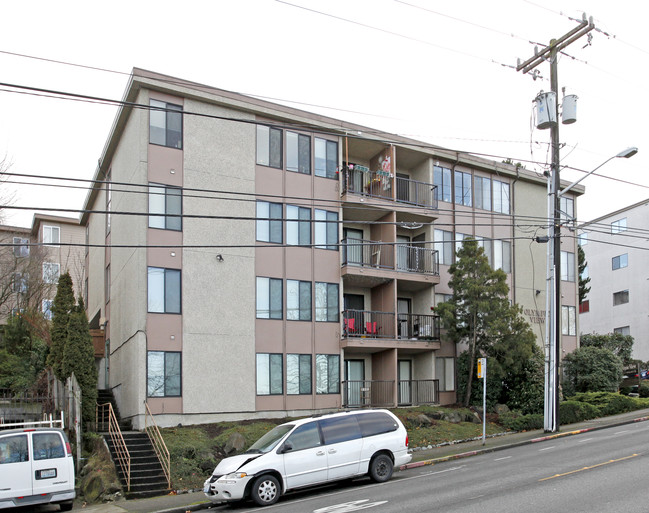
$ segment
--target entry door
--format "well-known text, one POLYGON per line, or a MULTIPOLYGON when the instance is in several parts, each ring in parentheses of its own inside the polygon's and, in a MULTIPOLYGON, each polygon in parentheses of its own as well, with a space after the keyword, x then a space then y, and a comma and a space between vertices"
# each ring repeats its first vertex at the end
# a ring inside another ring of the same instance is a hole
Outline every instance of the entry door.
POLYGON ((396 173, 397 181, 397 188, 396 192, 398 201, 409 202, 409 182, 410 176, 406 174, 396 173))
POLYGON ((399 235, 397 235, 397 269, 402 270, 409 270, 409 253, 410 237, 399 235))
POLYGON ((343 236, 345 240, 345 244, 343 247, 343 262, 348 265, 363 265, 363 244, 362 246, 363 233, 361 230, 345 228, 343 231, 343 236))
POLYGON ((27 434, 17 434, 8 436, 0 436, 0 473, 2 476, 2 482, 0 482, 0 500, 16 497, 23 497, 32 495, 32 463, 29 451, 27 434))
POLYGON ((346 398, 347 406, 362 406, 363 404, 365 383, 364 364, 364 360, 353 360, 345 360, 345 379, 347 383, 347 396, 346 398))
POLYGON ((397 311, 398 333, 398 338, 403 339, 412 338, 410 317, 411 311, 411 299, 407 298, 397 298, 397 311))
POLYGON ((412 377, 411 367, 412 363, 410 360, 398 360, 399 395, 398 402, 400 405, 412 403, 411 393, 412 385, 411 381, 412 377))
POLYGON ((343 299, 344 317, 346 321, 345 329, 346 327, 348 334, 352 336, 357 335, 363 332, 364 320, 364 296, 357 294, 344 294, 343 299))

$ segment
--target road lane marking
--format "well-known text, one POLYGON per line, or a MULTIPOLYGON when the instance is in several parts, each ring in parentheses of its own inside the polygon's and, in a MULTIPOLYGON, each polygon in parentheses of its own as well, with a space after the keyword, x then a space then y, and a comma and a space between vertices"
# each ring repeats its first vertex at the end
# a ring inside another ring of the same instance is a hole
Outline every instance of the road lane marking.
POLYGON ((545 447, 538 450, 539 452, 548 450, 553 449, 557 446, 551 446, 549 447, 545 447))
POLYGON ((510 456, 506 456, 508 457, 503 457, 495 459, 493 460, 496 461, 500 461, 504 460, 509 459, 512 457, 510 456))
POLYGON ((345 513, 357 511, 381 505, 387 503, 388 501, 369 502, 369 499, 363 499, 335 505, 323 508, 318 509, 313 511, 313 513, 345 513))
POLYGON ((617 459, 611 460, 594 465, 585 467, 564 473, 555 475, 540 479, 539 482, 553 479, 566 476, 584 471, 594 469, 606 465, 630 459, 639 456, 638 454, 632 454, 632 455, 624 457, 617 459))
POLYGON ((594 438, 586 438, 588 439, 579 440, 578 443, 583 443, 591 440, 594 438))
POLYGON ((614 434, 616 435, 626 433, 630 431, 628 430, 623 430, 621 431, 615 432, 614 434))

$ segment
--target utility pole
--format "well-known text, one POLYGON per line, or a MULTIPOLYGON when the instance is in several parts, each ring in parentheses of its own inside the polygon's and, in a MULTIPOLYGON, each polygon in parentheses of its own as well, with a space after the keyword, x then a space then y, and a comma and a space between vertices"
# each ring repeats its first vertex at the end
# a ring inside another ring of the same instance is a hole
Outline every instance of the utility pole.
POLYGON ((558 39, 551 40, 549 45, 539 52, 535 47, 535 55, 523 63, 519 61, 516 70, 528 73, 546 60, 550 61, 550 78, 551 90, 554 94, 554 123, 550 125, 551 131, 551 150, 552 158, 551 169, 550 200, 553 206, 553 213, 549 233, 553 262, 551 274, 554 291, 554 299, 549 301, 551 315, 546 315, 546 332, 550 337, 550 345, 546 365, 544 429, 549 432, 557 432, 559 428, 559 367, 561 356, 561 273, 560 269, 561 257, 560 230, 561 232, 560 189, 560 159, 559 120, 558 75, 557 56, 562 50, 595 28, 591 17, 588 22, 585 13, 580 24, 558 39))

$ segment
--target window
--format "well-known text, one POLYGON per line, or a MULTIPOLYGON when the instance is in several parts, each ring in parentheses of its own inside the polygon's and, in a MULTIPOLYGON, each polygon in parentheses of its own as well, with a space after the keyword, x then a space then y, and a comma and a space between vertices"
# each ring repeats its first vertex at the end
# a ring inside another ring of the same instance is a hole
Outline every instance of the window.
POLYGON ((435 229, 434 232, 434 249, 439 253, 439 263, 443 265, 451 265, 454 260, 454 253, 453 234, 452 232, 435 229))
POLYGON ((505 214, 510 214, 510 187, 509 183, 502 182, 497 180, 493 180, 493 211, 505 214))
POLYGON ((181 352, 149 351, 147 355, 147 397, 179 397, 181 394, 181 352))
POLYGON ((151 99, 150 102, 150 143, 178 149, 182 149, 182 133, 183 129, 182 122, 182 106, 151 99))
POLYGON ((434 181, 436 197, 437 201, 452 202, 451 189, 451 170, 449 169, 438 166, 434 166, 434 181))
POLYGON ((338 146, 337 142, 318 138, 315 138, 314 149, 315 175, 328 178, 337 178, 338 146))
POLYGON ((281 395, 283 392, 283 358, 282 354, 266 353, 258 353, 256 358, 257 380, 257 395, 281 395))
POLYGON ((16 272, 13 274, 12 291, 18 293, 26 293, 27 291, 29 275, 26 273, 16 272))
POLYGON ((334 283, 322 283, 316 282, 315 287, 315 320, 323 322, 339 322, 339 303, 338 284, 334 283))
POLYGON ((106 208, 105 206, 106 214, 106 235, 110 234, 111 228, 111 211, 112 195, 111 174, 110 170, 105 177, 106 201, 106 208))
POLYGON ((621 304, 625 304, 629 302, 629 291, 627 290, 617 292, 613 293, 613 305, 616 306, 621 304))
POLYGON ((60 228, 56 226, 43 226, 43 244, 60 245, 60 228))
POLYGON ((256 215, 257 219, 256 223, 257 241, 277 243, 281 244, 283 242, 282 227, 282 221, 283 209, 282 204, 258 201, 256 205, 256 215))
POLYGON ((611 223, 611 233, 614 234, 623 232, 627 230, 627 218, 623 218, 618 220, 611 223))
POLYGON ((256 306, 256 317, 268 319, 282 319, 282 305, 283 293, 282 288, 283 284, 281 279, 277 279, 262 277, 257 277, 256 282, 257 293, 256 306))
POLYGON ((439 384, 439 391, 451 391, 455 390, 454 371, 454 364, 455 366, 454 358, 450 357, 445 358, 441 357, 435 357, 435 374, 439 384))
POLYGON ((362 438, 361 431, 355 416, 345 416, 343 417, 325 418, 320 421, 320 424, 325 445, 339 443, 362 438))
POLYGON ((316 357, 316 394, 336 394, 340 393, 340 355, 334 355, 318 354, 316 357))
POLYGON ((59 278, 60 272, 60 263, 53 263, 45 262, 42 267, 43 269, 43 281, 50 284, 57 283, 59 278))
POLYGON ((459 171, 455 171, 454 175, 455 177, 455 201, 456 205, 472 206, 471 173, 468 173, 459 171))
POLYGON ((491 243, 493 254, 493 263, 492 265, 494 269, 502 269, 506 273, 511 273, 511 245, 510 241, 494 240, 491 243))
POLYGON ((562 335, 572 336, 576 336, 576 308, 573 306, 561 306, 562 317, 561 322, 561 327, 562 335))
POLYGON ((397 430, 398 426, 392 417, 382 412, 371 412, 360 415, 357 415, 356 418, 360 428, 363 437, 367 437, 392 432, 397 430))
POLYGON ((286 144, 287 148, 286 167, 287 171, 292 171, 307 174, 311 173, 311 137, 306 135, 292 132, 286 132, 286 144))
POLYGON ((625 336, 629 336, 630 334, 630 326, 626 326, 622 327, 614 328, 614 333, 616 334, 620 334, 625 336))
POLYGON ((177 314, 181 313, 181 270, 153 267, 148 267, 148 312, 155 313, 170 313, 177 314))
MULTIPOLYGON (((36 461, 49 459, 64 458, 66 455, 62 437, 57 433, 33 433, 33 446, 34 460, 36 461)), ((37 478, 40 476, 39 471, 36 471, 37 478)))
POLYGON ((622 268, 624 268, 628 266, 628 254, 621 254, 623 255, 616 256, 612 258, 612 270, 616 270, 622 268))
POLYGON ((3 436, 0 440, 0 465, 21 462, 25 462, 29 461, 29 455, 27 435, 22 435, 8 436, 3 436))
POLYGON ((560 212, 560 219, 563 221, 575 221, 574 212, 574 202, 573 198, 570 198, 562 196, 560 198, 560 204, 559 208, 560 212))
POLYGON ((321 249, 336 250, 338 249, 338 214, 339 213, 315 209, 315 219, 314 234, 316 247, 321 249))
POLYGON ((588 232, 583 232, 578 235, 578 243, 580 246, 584 246, 587 245, 588 241, 588 232))
POLYGON ((282 168, 282 131, 278 129, 262 125, 257 125, 257 164, 280 169, 282 168))
POLYGON ((43 315, 46 320, 51 320, 53 316, 52 308, 53 304, 53 300, 45 299, 43 300, 42 301, 42 311, 43 315))
POLYGON ((468 238, 471 236, 460 233, 455 233, 455 242, 454 247, 455 259, 457 262, 457 252, 463 247, 463 243, 464 239, 468 238))
POLYGON ((580 278, 584 280, 589 278, 589 270, 588 265, 585 265, 583 270, 580 275, 580 278))
POLYGON ((287 320, 298 320, 311 321, 312 315, 311 282, 292 280, 287 280, 287 298, 286 303, 287 315, 287 320))
POLYGON ((575 264, 574 253, 569 252, 561 251, 561 280, 564 281, 575 282, 575 264))
POLYGON ((286 205, 286 215, 287 221, 286 225, 287 237, 287 244, 292 245, 311 245, 311 209, 307 208, 290 205, 286 205))
POLYGON ((26 238, 13 237, 13 245, 14 245, 13 249, 15 257, 28 257, 30 250, 30 240, 26 238))
POLYGON ((475 207, 481 209, 487 210, 491 210, 492 207, 491 202, 491 178, 477 176, 474 178, 475 194, 475 207))
POLYGON ((321 446, 322 442, 320 438, 320 431, 317 422, 311 422, 296 428, 286 441, 286 443, 291 445, 292 449, 292 452, 311 448, 321 446))
POLYGON ((180 231, 182 230, 182 189, 178 187, 174 187, 161 184, 149 184, 149 227, 153 228, 180 231))
POLYGON ((311 355, 305 354, 287 354, 286 386, 288 395, 311 394, 312 387, 311 374, 311 355))

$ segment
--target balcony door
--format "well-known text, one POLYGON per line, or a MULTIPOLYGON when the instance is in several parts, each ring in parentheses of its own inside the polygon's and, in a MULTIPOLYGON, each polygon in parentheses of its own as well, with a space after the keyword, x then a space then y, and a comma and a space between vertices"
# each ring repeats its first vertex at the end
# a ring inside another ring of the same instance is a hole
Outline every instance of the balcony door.
POLYGON ((430 271, 432 270, 432 262, 426 263, 425 238, 425 234, 423 233, 416 236, 412 239, 412 245, 410 255, 411 271, 421 272, 430 271), (426 268, 430 266, 430 270, 426 268))
POLYGON ((411 324, 410 320, 411 308, 411 299, 407 298, 397 298, 397 312, 398 334, 398 338, 403 339, 411 338, 411 324))
POLYGON ((410 269, 410 237, 401 235, 397 235, 397 269, 406 271, 410 269))
POLYGON ((363 243, 362 245, 363 234, 362 230, 344 228, 343 233, 345 244, 343 247, 343 262, 347 265, 363 265, 363 243))
POLYGON ((410 202, 409 193, 409 182, 410 176, 406 174, 396 173, 397 181, 396 179, 397 187, 396 191, 397 195, 397 201, 406 202, 410 202))
POLYGON ((366 389, 364 368, 364 360, 348 359, 350 360, 345 360, 345 378, 347 385, 347 389, 346 406, 363 406, 366 389))
POLYGON ((398 379, 399 385, 398 392, 399 390, 398 405, 412 404, 411 392, 412 390, 412 362, 409 360, 398 360, 398 379))

